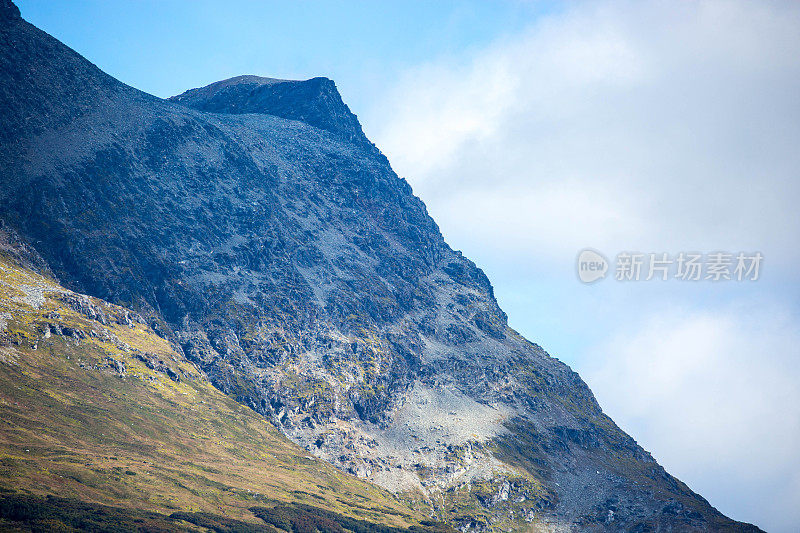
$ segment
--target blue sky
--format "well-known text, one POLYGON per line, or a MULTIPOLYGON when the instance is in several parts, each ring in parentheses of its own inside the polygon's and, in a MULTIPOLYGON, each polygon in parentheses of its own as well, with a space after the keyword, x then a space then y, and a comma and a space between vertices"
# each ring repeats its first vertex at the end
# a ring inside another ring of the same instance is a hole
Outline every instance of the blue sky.
POLYGON ((512 326, 576 369, 588 382, 604 409, 667 468, 727 514, 773 531, 793 531, 800 522, 800 255, 800 98, 800 4, 788 1, 602 2, 284 2, 72 1, 19 0, 23 17, 60 39, 121 81, 162 97, 242 73, 287 78, 331 77, 367 132, 424 201, 450 243, 486 270, 512 326), (575 257, 585 247, 597 248, 612 260, 618 252, 761 251, 765 256, 761 277, 757 282, 619 282, 609 279, 585 286, 576 279, 575 257))
POLYGON ((468 2, 411 0, 407 2, 264 2, 233 0, 222 3, 208 0, 188 1, 165 0, 53 2, 49 0, 22 0, 18 3, 26 19, 51 33, 119 79, 157 96, 168 97, 190 88, 245 73, 292 79, 326 76, 335 80, 356 112, 369 101, 373 86, 379 88, 394 80, 395 73, 433 57, 462 54, 466 50, 487 44, 502 32, 517 30, 538 13, 552 9, 551 5, 520 2, 468 2))

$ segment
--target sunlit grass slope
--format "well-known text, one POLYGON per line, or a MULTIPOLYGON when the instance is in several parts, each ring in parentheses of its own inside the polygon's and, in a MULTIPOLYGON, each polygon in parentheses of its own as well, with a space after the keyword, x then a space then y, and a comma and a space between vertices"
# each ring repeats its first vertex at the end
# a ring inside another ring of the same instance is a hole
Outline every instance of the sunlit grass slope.
POLYGON ((403 527, 419 526, 421 517, 386 491, 340 472, 291 443, 259 415, 213 388, 193 365, 132 313, 97 299, 72 293, 46 278, 20 267, 10 258, 0 256, 0 488, 8 505, 35 505, 49 494, 65 500, 50 500, 55 510, 55 502, 79 502, 175 516, 164 524, 178 528, 180 513, 201 513, 271 528, 252 508, 272 508, 281 502, 308 505, 369 523, 403 527))

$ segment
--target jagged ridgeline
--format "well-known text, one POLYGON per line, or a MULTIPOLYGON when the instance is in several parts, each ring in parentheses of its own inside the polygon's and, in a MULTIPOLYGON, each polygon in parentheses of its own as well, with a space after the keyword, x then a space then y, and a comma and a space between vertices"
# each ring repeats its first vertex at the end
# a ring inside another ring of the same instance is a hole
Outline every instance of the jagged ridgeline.
MULTIPOLYGON (((22 20, 11 2, 0 0, 0 217, 26 254, 69 289, 129 308, 182 359, 196 366, 195 373, 273 425, 312 455, 402 497, 430 515, 465 530, 579 529, 584 530, 756 530, 726 518, 663 469, 603 413, 581 377, 509 328, 484 272, 446 243, 422 203, 365 134, 330 79, 291 81, 242 75, 162 101, 115 80, 58 41, 22 20)), ((3 373, 16 372, 12 363, 2 363, 3 373)))

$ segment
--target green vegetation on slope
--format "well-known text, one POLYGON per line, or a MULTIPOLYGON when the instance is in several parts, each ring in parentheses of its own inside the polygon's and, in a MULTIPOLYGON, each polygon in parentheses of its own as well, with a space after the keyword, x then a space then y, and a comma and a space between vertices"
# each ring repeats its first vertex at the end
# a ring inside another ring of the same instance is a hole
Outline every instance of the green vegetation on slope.
POLYGON ((268 507, 251 507, 253 514, 263 520, 263 524, 255 524, 209 513, 197 512, 175 512, 169 515, 135 509, 107 506, 51 496, 43 497, 20 495, 1 495, 0 500, 0 528, 4 531, 59 532, 119 532, 142 531, 147 533, 212 531, 216 533, 279 533, 289 531, 301 533, 395 533, 427 531, 433 533, 449 533, 451 529, 439 523, 423 520, 420 526, 412 525, 409 529, 393 527, 353 518, 308 505, 296 503, 277 503, 268 507))
POLYGON ((0 485, 5 509, 14 508, 21 497, 30 498, 26 509, 52 509, 41 516, 75 528, 71 518, 49 516, 54 508, 75 508, 63 502, 80 502, 96 510, 115 507, 120 520, 152 520, 178 529, 180 520, 205 529, 226 530, 202 524, 203 519, 281 528, 293 523, 287 516, 327 516, 323 522, 382 525, 400 527, 421 526, 420 517, 386 491, 340 472, 291 443, 259 415, 213 388, 200 372, 132 313, 103 301, 69 292, 50 280, 17 266, 11 259, 0 257, 0 485), (59 506, 47 505, 44 496, 58 495, 59 506), (267 520, 278 507, 285 519, 267 520))

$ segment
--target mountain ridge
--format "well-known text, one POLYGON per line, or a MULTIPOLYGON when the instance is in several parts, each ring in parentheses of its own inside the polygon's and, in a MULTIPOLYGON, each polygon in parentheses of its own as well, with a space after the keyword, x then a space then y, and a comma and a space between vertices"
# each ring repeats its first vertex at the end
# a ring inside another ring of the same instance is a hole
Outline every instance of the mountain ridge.
POLYGON ((119 83, 58 42, 20 19, 0 27, 0 140, 0 218, 34 249, 66 287, 133 308, 221 390, 273 422, 288 438, 341 469, 424 503, 435 515, 466 531, 536 528, 548 530, 758 530, 726 518, 661 467, 602 412, 590 390, 576 373, 510 328, 484 272, 447 244, 424 206, 363 133, 330 81, 255 83, 253 79, 194 90, 166 102, 119 83), (264 90, 282 86, 291 93, 264 90))
POLYGON ((201 111, 230 114, 243 114, 247 113, 266 114, 293 120, 297 120, 336 134, 351 142, 369 143, 363 133, 361 126, 356 117, 342 99, 333 81, 324 77, 317 77, 306 80, 286 80, 260 77, 252 75, 243 75, 212 83, 206 86, 188 90, 167 100, 201 111))

